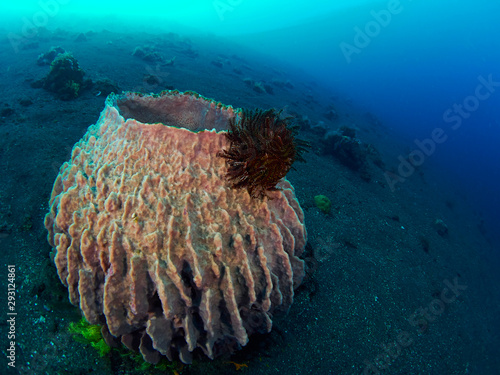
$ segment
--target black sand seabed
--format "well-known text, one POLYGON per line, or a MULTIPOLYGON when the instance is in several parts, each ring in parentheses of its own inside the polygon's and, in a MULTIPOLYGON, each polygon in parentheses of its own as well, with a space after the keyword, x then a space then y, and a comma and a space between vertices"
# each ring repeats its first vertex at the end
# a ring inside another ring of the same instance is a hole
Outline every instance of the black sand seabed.
MULTIPOLYGON (((310 244, 316 259, 309 259, 311 276, 298 291, 288 315, 275 318, 272 334, 252 338, 247 347, 229 358, 197 360, 194 364, 166 371, 172 374, 356 374, 367 373, 402 374, 499 374, 500 368, 498 354, 499 332, 499 284, 488 261, 494 246, 482 235, 479 218, 463 197, 443 183, 429 161, 392 193, 383 175, 384 170, 370 163, 368 182, 330 156, 322 155, 318 136, 311 132, 302 132, 300 136, 312 142, 313 149, 288 177, 305 212, 310 244), (314 195, 327 195, 333 203, 331 213, 326 215, 314 205, 314 195), (448 235, 440 236, 433 225, 436 219, 442 219, 450 229, 448 235), (245 365, 239 371, 233 362, 245 365), (460 286, 452 293, 450 284, 460 286)), ((60 165, 70 157, 71 148, 97 119, 104 106, 104 97, 92 88, 73 101, 60 101, 49 92, 31 87, 29 83, 46 75, 50 67, 36 65, 37 56, 58 45, 72 52, 91 80, 107 78, 116 82, 122 90, 156 92, 173 87, 182 91, 191 90, 235 107, 283 107, 306 116, 316 125, 321 121, 333 130, 342 125, 356 126, 359 139, 378 148, 386 169, 394 170, 398 163, 397 156, 408 154, 412 143, 396 138, 388 129, 348 101, 336 96, 287 65, 245 51, 221 40, 191 37, 190 41, 175 35, 130 35, 105 32, 87 34, 87 41, 75 42, 77 35, 59 30, 41 33, 15 54, 4 32, 0 41, 0 106, 3 116, 0 122, 0 214, 1 266, 0 275, 2 355, 0 373, 41 374, 113 374, 166 373, 153 368, 142 370, 130 357, 122 358, 116 350, 102 359, 92 347, 76 342, 68 332, 69 323, 79 320, 81 312, 70 304, 50 259, 43 220, 52 186, 60 165), (16 368, 7 367, 7 263, 16 266, 16 368), (166 59, 176 57, 173 67, 146 61, 131 55, 135 47, 151 45, 166 59), (270 83, 273 78, 294 83, 291 88, 273 86, 273 94, 256 92, 244 82, 244 78, 270 83), (323 116, 332 103, 340 117, 332 122, 323 116), (156 75, 160 82, 150 85, 145 81, 145 75, 156 75), (194 58, 189 52, 189 47, 199 55, 194 58)))

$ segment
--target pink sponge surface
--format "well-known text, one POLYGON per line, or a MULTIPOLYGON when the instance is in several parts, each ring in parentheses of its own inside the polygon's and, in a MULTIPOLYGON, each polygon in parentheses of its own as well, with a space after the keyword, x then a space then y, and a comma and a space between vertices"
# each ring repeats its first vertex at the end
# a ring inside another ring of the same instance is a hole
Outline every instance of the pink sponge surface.
POLYGON ((304 216, 290 183, 285 179, 278 184, 281 190, 269 192, 270 199, 252 199, 245 189, 231 189, 225 178, 225 160, 215 155, 228 145, 223 131, 228 120, 238 114, 233 109, 191 93, 167 92, 156 97, 131 93, 110 97, 98 121, 74 147, 70 161, 62 166, 53 187, 49 212, 45 219, 49 242, 54 247, 54 260, 60 279, 68 287, 71 304, 78 305, 90 324, 103 324, 109 341, 119 339, 131 349, 140 350, 146 360, 155 364, 163 354, 170 359, 178 358, 190 364, 193 351, 198 347, 210 358, 246 345, 252 333, 271 331, 273 313, 277 310, 287 310, 293 301, 294 291, 304 277, 304 262, 299 259, 307 240, 304 216), (153 123, 138 122, 134 116, 149 120, 153 123))

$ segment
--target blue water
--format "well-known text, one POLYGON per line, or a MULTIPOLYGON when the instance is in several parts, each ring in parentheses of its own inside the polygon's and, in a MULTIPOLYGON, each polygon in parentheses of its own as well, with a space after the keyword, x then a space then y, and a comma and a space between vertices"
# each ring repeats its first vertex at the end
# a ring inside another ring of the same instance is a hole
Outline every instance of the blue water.
POLYGON ((413 141, 430 138, 434 129, 444 129, 445 142, 437 144, 433 153, 425 157, 424 164, 434 166, 442 171, 441 177, 458 186, 490 223, 490 229, 494 230, 500 220, 500 199, 498 193, 500 185, 500 47, 499 2, 485 0, 467 3, 452 1, 427 2, 408 1, 361 2, 348 8, 325 11, 321 17, 305 19, 298 25, 257 34, 262 42, 256 43, 256 34, 244 37, 246 42, 301 66, 336 91, 340 91, 378 116, 384 123, 409 139, 408 146, 411 150, 418 149, 413 141), (479 89, 480 98, 476 99, 476 90, 484 80, 497 82, 491 87, 479 89), (463 110, 454 105, 464 106, 463 110))

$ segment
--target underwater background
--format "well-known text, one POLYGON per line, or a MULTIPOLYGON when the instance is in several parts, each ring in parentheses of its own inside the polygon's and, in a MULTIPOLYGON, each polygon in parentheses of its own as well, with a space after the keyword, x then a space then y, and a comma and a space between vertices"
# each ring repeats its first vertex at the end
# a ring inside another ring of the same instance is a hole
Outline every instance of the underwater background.
POLYGON ((404 0, 374 1, 261 1, 237 0, 116 2, 112 1, 42 0, 0 4, 0 219, 2 304, 7 312, 9 265, 15 265, 16 296, 15 367, 8 364, 11 323, 2 317, 2 373, 38 374, 79 373, 112 374, 155 373, 188 374, 231 373, 266 374, 500 374, 499 276, 500 256, 500 148, 500 2, 483 0, 473 2, 404 0), (53 265, 43 223, 52 186, 60 166, 71 157, 71 148, 97 120, 108 93, 125 90, 157 93, 165 89, 191 90, 234 107, 283 108, 298 119, 302 137, 313 145, 304 163, 288 174, 305 214, 311 252, 309 277, 298 291, 289 313, 274 320, 273 330, 231 357, 213 360, 201 359, 192 365, 148 366, 132 355, 112 351, 103 355, 90 340, 78 339, 79 309, 70 304, 53 265), (71 52, 92 83, 83 81, 64 93, 51 91, 43 82, 50 70, 50 51, 71 52), (349 128, 352 149, 341 152, 334 138, 349 128), (457 291, 452 303, 439 303, 444 288, 457 291), (328 208, 318 204, 317 196, 328 196, 328 208))

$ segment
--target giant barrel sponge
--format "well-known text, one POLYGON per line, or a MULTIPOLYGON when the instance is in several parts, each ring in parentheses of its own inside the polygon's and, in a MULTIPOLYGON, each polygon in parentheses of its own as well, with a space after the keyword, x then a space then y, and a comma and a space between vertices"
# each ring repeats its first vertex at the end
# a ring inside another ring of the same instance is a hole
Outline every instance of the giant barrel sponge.
POLYGON ((55 181, 45 222, 59 277, 68 290, 71 303, 78 306, 90 324, 101 324, 108 343, 119 340, 129 348, 140 351, 147 362, 156 363, 164 356, 190 364, 194 350, 205 353, 209 358, 235 350, 247 344, 250 334, 271 331, 273 313, 290 308, 295 291, 304 277, 304 263, 299 257, 304 250, 307 238, 303 212, 288 181, 282 177, 272 189, 267 183, 265 194, 250 194, 256 188, 242 189, 230 183, 228 170, 232 146, 227 127, 241 122, 243 112, 189 92, 167 91, 157 95, 130 93, 109 96, 99 119, 73 148, 71 160, 63 164, 55 181))

